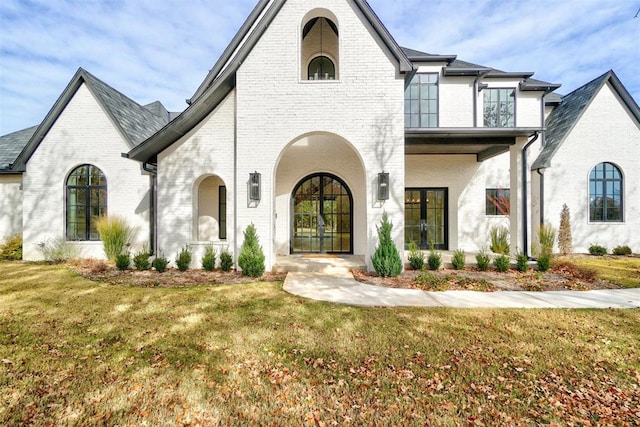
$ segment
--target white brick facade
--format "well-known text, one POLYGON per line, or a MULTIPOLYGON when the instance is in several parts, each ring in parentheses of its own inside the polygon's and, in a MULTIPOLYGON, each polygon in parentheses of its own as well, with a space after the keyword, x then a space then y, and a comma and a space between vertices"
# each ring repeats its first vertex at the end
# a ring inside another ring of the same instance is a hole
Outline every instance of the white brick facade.
POLYGON ((22 233, 22 199, 23 195, 22 188, 22 178, 20 174, 10 174, 6 175, 0 175, 0 242, 7 237, 22 233))

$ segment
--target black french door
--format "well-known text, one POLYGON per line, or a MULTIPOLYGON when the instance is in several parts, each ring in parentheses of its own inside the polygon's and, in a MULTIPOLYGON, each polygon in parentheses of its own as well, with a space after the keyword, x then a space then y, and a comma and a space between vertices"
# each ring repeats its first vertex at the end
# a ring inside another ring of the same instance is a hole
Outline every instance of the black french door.
POLYGON ((444 250, 448 249, 448 192, 446 188, 409 188, 405 190, 405 245, 408 246, 410 242, 414 242, 422 249, 428 249, 433 245, 435 249, 440 249, 444 250))

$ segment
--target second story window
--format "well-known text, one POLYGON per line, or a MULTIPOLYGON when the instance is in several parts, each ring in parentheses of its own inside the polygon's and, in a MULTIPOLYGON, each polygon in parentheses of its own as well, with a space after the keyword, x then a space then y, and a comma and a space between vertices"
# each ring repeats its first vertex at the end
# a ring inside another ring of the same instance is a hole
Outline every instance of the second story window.
POLYGON ((416 74, 405 92, 405 127, 410 128, 426 128, 438 126, 438 74, 416 74))
POLYGON ((515 89, 484 89, 484 127, 515 127, 515 89))
POLYGON ((308 80, 335 80, 335 65, 330 59, 325 56, 318 56, 311 61, 308 68, 308 80))

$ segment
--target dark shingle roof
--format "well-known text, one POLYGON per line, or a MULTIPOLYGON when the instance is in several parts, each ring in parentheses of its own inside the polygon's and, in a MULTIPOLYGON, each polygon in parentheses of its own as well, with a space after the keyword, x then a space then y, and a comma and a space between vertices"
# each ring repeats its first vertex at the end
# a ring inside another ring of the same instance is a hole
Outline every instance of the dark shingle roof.
POLYGON ((14 132, 0 137, 0 173, 4 173, 11 172, 11 168, 10 165, 13 164, 21 152, 27 144, 35 132, 38 126, 35 126, 30 128, 14 132))
POLYGON ((546 121, 545 147, 532 166, 532 170, 549 167, 553 157, 603 86, 609 81, 637 122, 640 123, 640 109, 636 103, 614 72, 610 70, 597 78, 568 94, 562 98, 562 103, 552 111, 546 121))

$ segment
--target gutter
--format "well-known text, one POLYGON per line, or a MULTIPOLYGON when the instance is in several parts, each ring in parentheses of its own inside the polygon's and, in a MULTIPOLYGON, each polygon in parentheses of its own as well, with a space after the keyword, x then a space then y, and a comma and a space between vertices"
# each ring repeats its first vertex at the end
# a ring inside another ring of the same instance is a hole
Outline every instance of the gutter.
POLYGON ((527 193, 528 189, 527 182, 527 173, 529 172, 527 166, 527 150, 533 143, 537 141, 542 131, 536 131, 533 137, 524 147, 522 151, 522 172, 523 210, 523 227, 522 225, 523 233, 523 253, 529 258, 528 225, 528 198, 527 193))
POLYGON ((150 173, 150 188, 149 217, 149 234, 150 255, 154 255, 157 254, 157 181, 157 166, 146 162, 142 164, 143 170, 150 173))
POLYGON ((491 71, 485 71, 479 72, 474 81, 473 102, 473 127, 476 128, 478 127, 478 98, 480 90, 480 80, 486 76, 491 71))

